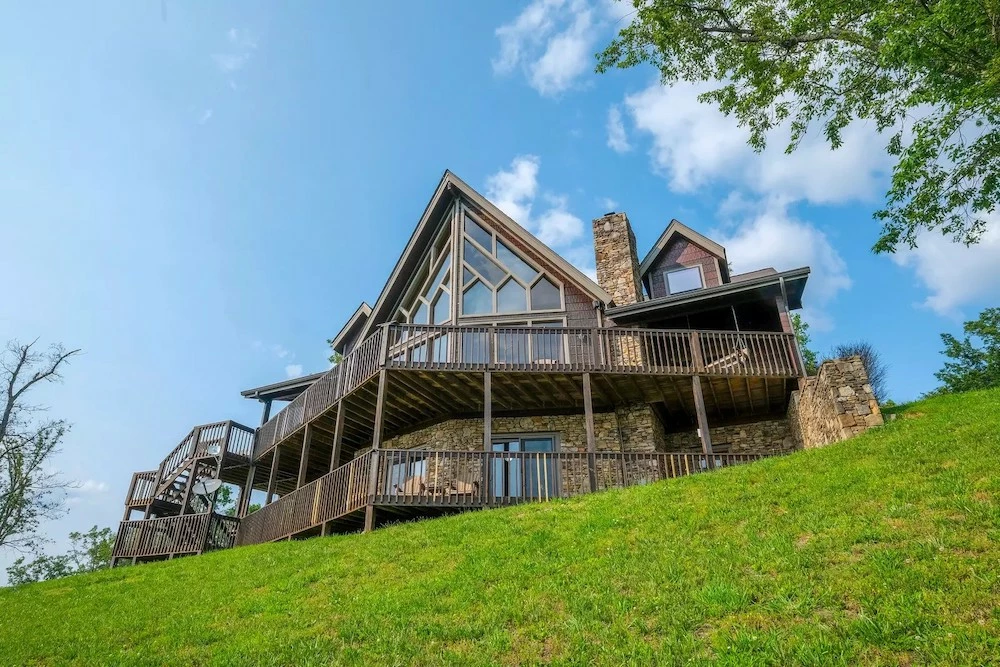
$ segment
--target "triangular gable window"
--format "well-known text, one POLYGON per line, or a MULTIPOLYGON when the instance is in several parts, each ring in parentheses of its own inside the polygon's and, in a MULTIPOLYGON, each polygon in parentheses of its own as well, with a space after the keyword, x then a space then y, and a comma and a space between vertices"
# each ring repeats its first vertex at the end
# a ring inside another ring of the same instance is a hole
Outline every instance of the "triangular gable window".
POLYGON ((462 295, 459 312, 464 316, 561 310, 563 303, 561 286, 550 276, 546 276, 542 271, 527 260, 491 230, 477 221, 468 212, 463 212, 462 225, 462 295))
POLYGON ((415 276, 395 318, 396 322, 424 325, 437 325, 449 323, 451 319, 450 308, 450 280, 452 265, 450 254, 450 237, 448 225, 444 225, 433 245, 428 258, 415 276))

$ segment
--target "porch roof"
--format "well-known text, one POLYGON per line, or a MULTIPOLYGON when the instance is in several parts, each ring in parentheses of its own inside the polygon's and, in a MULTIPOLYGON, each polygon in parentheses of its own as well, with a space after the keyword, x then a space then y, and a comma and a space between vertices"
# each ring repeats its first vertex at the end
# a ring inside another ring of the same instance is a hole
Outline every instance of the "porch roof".
POLYGON ((309 375, 298 377, 245 390, 240 393, 243 397, 262 401, 273 400, 291 401, 326 374, 326 370, 309 375))
POLYGON ((810 270, 808 266, 716 286, 639 302, 632 304, 607 309, 606 315, 614 320, 618 325, 647 321, 654 318, 669 317, 728 304, 738 298, 772 298, 781 294, 783 283, 788 300, 788 309, 794 310, 802 307, 801 298, 810 270))

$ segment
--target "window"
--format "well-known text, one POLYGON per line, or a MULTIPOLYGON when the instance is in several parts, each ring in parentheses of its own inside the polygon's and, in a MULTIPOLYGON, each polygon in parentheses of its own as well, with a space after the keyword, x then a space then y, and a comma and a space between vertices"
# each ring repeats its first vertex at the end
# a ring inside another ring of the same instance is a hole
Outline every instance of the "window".
POLYGON ((524 313, 534 311, 560 310, 562 306, 562 291, 560 286, 527 261, 508 243, 498 237, 493 231, 482 225, 466 213, 462 226, 463 231, 461 264, 462 272, 461 315, 481 315, 497 313, 524 313))
POLYGON ((507 436, 495 438, 491 444, 491 450, 494 454, 491 458, 491 493, 496 497, 544 499, 557 496, 556 472, 555 459, 550 454, 556 450, 556 436, 546 434, 526 434, 522 436, 507 436))
POLYGON ((669 294, 675 294, 701 288, 703 287, 703 281, 700 267, 692 267, 669 271, 664 272, 665 283, 669 294))

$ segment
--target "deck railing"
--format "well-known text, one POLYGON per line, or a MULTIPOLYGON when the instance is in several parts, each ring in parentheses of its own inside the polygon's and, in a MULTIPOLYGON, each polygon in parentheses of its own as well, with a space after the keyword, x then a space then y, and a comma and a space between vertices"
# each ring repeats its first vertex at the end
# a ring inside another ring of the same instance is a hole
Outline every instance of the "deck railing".
POLYGON ((379 450, 377 484, 373 501, 375 505, 415 505, 489 507, 570 497, 591 492, 646 484, 758 460, 770 455, 753 453, 739 454, 719 453, 708 457, 699 453, 626 452, 512 452, 398 450, 379 450))
POLYGON ((112 559, 129 558, 149 558, 198 553, 207 550, 226 548, 234 545, 238 519, 215 514, 201 513, 121 522, 112 554, 112 559))
POLYGON ((369 452, 265 506, 241 519, 237 541, 238 544, 252 544, 277 540, 343 516, 364 507, 368 501, 372 453, 369 452))
POLYGON ((750 462, 773 455, 761 453, 733 454, 721 453, 708 457, 699 453, 623 452, 505 452, 406 450, 379 450, 364 455, 328 474, 301 487, 242 519, 236 544, 245 545, 273 541, 295 535, 364 508, 369 503, 378 506, 422 506, 468 508, 492 507, 565 498, 592 492, 645 484, 750 462), (373 488, 371 472, 372 461, 377 461, 373 488))
POLYGON ((128 494, 125 502, 126 506, 137 505, 145 505, 152 501, 156 495, 158 470, 152 470, 133 473, 132 480, 130 484, 128 494))
POLYGON ((750 332, 552 327, 440 326, 392 324, 383 326, 350 353, 343 360, 259 429, 253 455, 257 458, 385 368, 415 370, 485 370, 539 372, 587 372, 727 376, 797 377, 802 374, 794 334, 779 332, 750 332))
POLYGON ((156 475, 156 483, 157 489, 187 466, 192 459, 208 456, 208 447, 216 443, 221 445, 221 455, 237 456, 249 459, 253 455, 255 430, 232 421, 228 420, 194 427, 176 447, 162 461, 156 475))

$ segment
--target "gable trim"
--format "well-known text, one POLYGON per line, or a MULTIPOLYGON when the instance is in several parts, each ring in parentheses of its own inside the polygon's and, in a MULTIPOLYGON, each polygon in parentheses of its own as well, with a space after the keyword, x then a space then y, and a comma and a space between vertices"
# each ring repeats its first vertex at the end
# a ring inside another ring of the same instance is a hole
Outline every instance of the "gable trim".
POLYGON ((404 275, 404 268, 421 257, 425 248, 419 241, 427 236, 427 228, 438 221, 436 216, 444 213, 442 206, 446 201, 446 197, 460 197, 472 206, 473 212, 477 208, 499 221, 514 236, 525 244, 542 259, 561 271, 581 289, 606 306, 612 302, 612 297, 596 283, 508 216, 497 207, 450 171, 445 171, 440 182, 379 296, 361 334, 365 339, 378 323, 389 321, 393 314, 387 310, 395 305, 393 295, 400 281, 409 280, 409 275, 404 275))
MULTIPOLYGON (((726 252, 724 247, 692 229, 677 220, 673 219, 644 258, 640 264, 640 276, 645 277, 653 264, 675 235, 682 236, 715 256, 718 268, 722 268, 720 260, 726 260, 726 252)), ((723 275, 721 270, 719 274, 721 280, 723 275)))
POLYGON ((366 320, 372 314, 372 309, 364 300, 348 320, 337 335, 332 339, 331 348, 340 353, 342 353, 341 349, 350 334, 363 319, 366 320))

